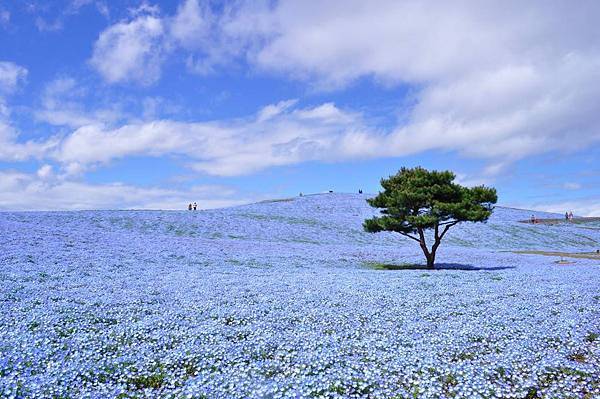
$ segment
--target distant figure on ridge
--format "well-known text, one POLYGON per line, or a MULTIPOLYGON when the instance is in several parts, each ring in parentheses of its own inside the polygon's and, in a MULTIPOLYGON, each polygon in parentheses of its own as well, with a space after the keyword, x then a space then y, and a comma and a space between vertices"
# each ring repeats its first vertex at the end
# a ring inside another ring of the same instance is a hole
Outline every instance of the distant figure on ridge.
POLYGON ((197 209, 197 204, 195 201, 193 205, 193 210, 196 211, 197 209))
POLYGON ((565 212, 565 220, 569 220, 569 216, 568 212, 565 212))
POLYGON ((192 203, 189 203, 188 208, 189 211, 193 210, 192 209, 192 203))
POLYGON ((568 217, 569 215, 569 220, 573 220, 573 216, 574 218, 573 214, 573 213, 574 212, 570 211, 568 217))
POLYGON ((361 194, 363 193, 362 189, 359 189, 358 193, 361 194))
POLYGON ((537 223, 536 222, 536 218, 535 215, 532 214, 530 218, 530 222, 533 224, 537 223))

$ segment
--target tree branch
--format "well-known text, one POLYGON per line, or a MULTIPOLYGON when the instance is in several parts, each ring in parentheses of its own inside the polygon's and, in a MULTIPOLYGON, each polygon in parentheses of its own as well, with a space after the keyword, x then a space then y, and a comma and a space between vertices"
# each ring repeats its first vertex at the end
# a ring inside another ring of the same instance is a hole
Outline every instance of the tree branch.
POLYGON ((446 233, 450 228, 451 227, 459 223, 459 221, 455 221, 451 223, 447 223, 444 228, 444 229, 441 234, 439 238, 441 240, 446 233))
POLYGON ((458 223, 460 221, 454 220, 452 221, 450 221, 439 223, 440 226, 449 225, 454 225, 458 223))
POLYGON ((421 241, 417 238, 413 236, 408 234, 409 233, 397 232, 400 234, 405 236, 418 242, 419 242, 421 241))
POLYGON ((427 244, 424 233, 422 228, 418 228, 419 238, 420 236, 419 242, 422 249, 426 256, 427 257, 429 257, 429 250, 427 246, 427 244))

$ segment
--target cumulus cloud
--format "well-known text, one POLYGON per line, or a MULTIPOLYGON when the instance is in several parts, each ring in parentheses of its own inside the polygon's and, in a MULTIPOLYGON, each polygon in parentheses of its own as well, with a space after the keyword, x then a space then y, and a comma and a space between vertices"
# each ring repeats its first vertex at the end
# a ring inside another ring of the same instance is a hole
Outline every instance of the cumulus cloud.
POLYGON ((107 163, 114 159, 134 155, 162 156, 167 155, 181 155, 189 159, 189 165, 194 169, 209 174, 227 176, 248 174, 272 166, 292 164, 308 160, 336 160, 369 156, 369 148, 373 152, 378 144, 366 130, 360 114, 343 111, 330 103, 308 108, 293 107, 294 101, 286 101, 264 108, 256 115, 249 118, 192 123, 165 120, 125 125, 115 129, 108 129, 101 125, 84 126, 65 137, 53 155, 54 159, 65 165, 77 168, 107 163))
POLYGON ((5 120, 9 115, 10 111, 6 101, 6 97, 15 91, 21 82, 25 80, 28 72, 26 69, 14 63, 6 61, 0 61, 0 121, 5 120))
POLYGON ((315 16, 313 2, 278 2, 272 8, 258 10, 261 20, 268 20, 270 29, 264 33, 266 40, 263 46, 254 49, 256 62, 266 68, 281 70, 335 84, 345 84, 354 79, 370 75, 384 81, 433 83, 439 81, 449 81, 484 70, 497 70, 504 66, 514 66, 551 62, 575 51, 596 51, 598 34, 589 15, 598 13, 600 6, 590 1, 581 7, 574 8, 565 3, 525 4, 515 1, 499 3, 487 2, 464 2, 442 3, 430 1, 416 2, 384 0, 376 4, 352 1, 332 1, 319 5, 319 13, 315 16))
POLYGON ((52 150, 58 145, 59 141, 58 137, 53 137, 43 140, 29 140, 25 142, 18 141, 18 132, 10 125, 0 119, 0 161, 23 161, 32 158, 42 159, 52 150))
POLYGON ((10 20, 10 12, 6 10, 0 9, 0 25, 5 26, 6 26, 9 24, 10 20))
POLYGON ((52 166, 48 164, 43 164, 38 170, 36 174, 41 179, 47 179, 52 177, 53 175, 53 170, 52 166))
POLYGON ((35 20, 35 24, 37 28, 40 32, 56 32, 61 30, 64 28, 64 24, 62 18, 57 19, 52 21, 50 21, 38 16, 35 20))
MULTIPOLYGON (((281 77, 298 80, 320 90, 342 90, 360 79, 370 79, 374 85, 411 87, 412 101, 396 122, 384 128, 373 126, 359 113, 326 102, 311 107, 299 106, 295 99, 264 106, 257 114, 246 118, 196 122, 161 120, 114 125, 108 116, 86 111, 77 106, 77 86, 67 79, 48 86, 38 118, 54 124, 73 127, 73 132, 54 142, 16 144, 16 134, 7 124, 0 129, 0 143, 7 143, 9 149, 0 148, 0 158, 24 159, 30 156, 44 156, 58 163, 63 172, 76 174, 118 158, 136 155, 181 157, 193 170, 223 176, 246 174, 277 165, 287 165, 310 160, 329 161, 410 155, 429 150, 451 151, 489 161, 484 176, 499 174, 517 160, 550 151, 576 151, 600 143, 600 115, 596 109, 600 99, 600 34, 591 15, 600 15, 600 3, 591 1, 576 6, 556 1, 542 3, 502 2, 411 2, 384 0, 375 3, 362 1, 294 2, 231 2, 217 8, 196 0, 183 0, 173 15, 162 15, 158 8, 145 5, 131 11, 129 18, 108 27, 96 41, 90 63, 110 83, 135 82, 147 86, 160 79, 162 63, 168 55, 182 56, 191 70, 205 74, 235 61, 250 67, 251 73, 276 74, 281 77)), ((0 63, 0 91, 13 92, 27 72, 11 63, 0 63)), ((153 102, 148 100, 148 114, 152 115, 153 102)))
POLYGON ((5 61, 0 61, 0 161, 22 161, 33 157, 40 158, 46 155, 49 150, 55 147, 58 143, 58 139, 54 137, 39 141, 31 140, 24 142, 18 142, 18 131, 10 124, 10 110, 6 99, 11 93, 15 92, 21 83, 25 80, 28 70, 14 63, 5 61))
MULTIPOLYGON (((558 2, 539 4, 472 2, 445 3, 384 1, 375 4, 357 1, 334 1, 319 5, 319 14, 312 13, 312 2, 284 2, 260 11, 260 20, 269 20, 271 29, 264 32, 264 44, 249 50, 246 56, 260 69, 286 74, 327 89, 343 87, 362 77, 370 77, 384 85, 409 84, 416 88, 416 101, 406 120, 399 123, 390 135, 390 155, 401 155, 433 149, 455 150, 470 156, 489 158, 497 165, 538 153, 564 149, 577 150, 600 141, 600 116, 593 107, 600 99, 600 87, 592 83, 600 79, 600 37, 589 15, 600 15, 600 5, 591 1, 577 8, 558 2)), ((380 148, 381 155, 386 155, 388 149, 380 148)))
POLYGON ((297 103, 297 99, 288 100, 282 101, 276 104, 271 104, 266 106, 261 109, 258 115, 257 120, 259 122, 263 122, 277 116, 297 103))
POLYGON ((119 102, 113 101, 110 107, 99 107, 92 109, 87 109, 84 105, 86 99, 89 99, 89 89, 81 85, 73 78, 66 76, 52 80, 46 85, 41 96, 41 103, 39 108, 35 112, 36 119, 56 126, 67 126, 73 128, 77 128, 82 126, 101 123, 106 124, 113 123, 123 118, 124 114, 120 108, 119 102))
MULTIPOLYGON (((488 174, 498 173, 513 161, 535 154, 558 150, 576 151, 600 141, 600 115, 595 108, 600 99, 600 86, 595 84, 600 78, 600 34, 591 15, 600 15, 600 3, 588 1, 576 8, 562 2, 533 3, 509 2, 410 2, 386 0, 375 3, 360 1, 331 1, 324 3, 283 1, 277 2, 228 2, 218 14, 207 5, 196 0, 186 0, 180 4, 174 16, 141 15, 129 22, 122 22, 107 29, 96 44, 94 59, 103 60, 95 64, 108 81, 139 80, 139 71, 145 71, 151 76, 141 81, 152 82, 159 77, 160 57, 145 59, 165 48, 178 46, 188 51, 188 65, 194 70, 205 72, 237 59, 260 71, 298 79, 321 89, 341 89, 364 77, 386 86, 408 85, 414 89, 414 103, 388 132, 386 140, 360 136, 367 146, 356 156, 398 156, 438 149, 491 160, 488 174), (370 144, 376 142, 386 145, 374 149, 370 144), (119 46, 119 40, 134 44, 119 46), (146 23, 158 28, 146 28, 146 23), (121 47, 138 51, 125 51, 121 47)), ((278 110, 275 105, 264 110, 265 116, 278 110)), ((261 156, 247 153, 247 159, 261 156)))
POLYGON ((533 154, 557 150, 578 150, 600 140, 600 131, 597 127, 600 119, 590 106, 594 99, 600 99, 600 89, 590 86, 589 82, 600 78, 600 59, 570 55, 556 61, 555 65, 536 68, 532 66, 505 67, 499 70, 480 72, 449 83, 439 83, 424 89, 407 125, 399 126, 395 133, 399 139, 416 143, 416 149, 443 148, 458 150, 467 155, 507 161, 520 159, 533 154))
POLYGON ((0 61, 0 95, 5 94, 12 93, 25 78, 26 78, 28 71, 24 68, 14 63, 5 61, 0 61))
POLYGON ((470 187, 485 185, 490 185, 490 179, 484 178, 477 176, 468 175, 463 173, 456 173, 455 183, 465 186, 470 187))
POLYGON ((72 0, 67 2, 46 2, 39 4, 29 2, 26 7, 27 12, 35 15, 34 23, 40 32, 57 32, 63 30, 67 23, 68 19, 79 14, 82 9, 93 4, 97 11, 107 19, 110 15, 108 7, 104 1, 82 0, 72 0))
POLYGON ((163 56, 162 37, 164 33, 163 23, 161 19, 145 11, 130 21, 123 21, 111 26, 101 33, 94 46, 93 54, 90 63, 104 78, 107 82, 114 83, 124 82, 130 80, 143 85, 150 85, 159 79, 161 71, 161 65, 163 56))
POLYGON ((58 78, 47 84, 41 97, 42 103, 42 108, 36 112, 36 118, 42 121, 55 125, 66 125, 75 127, 93 123, 94 119, 82 114, 80 107, 80 101, 75 101, 83 95, 82 89, 77 87, 75 79, 69 78, 58 78))
POLYGON ((583 198, 579 199, 559 202, 547 202, 523 205, 519 206, 529 209, 558 213, 562 215, 567 211, 572 211, 575 215, 587 217, 600 216, 600 198, 583 198))
POLYGON ((256 15, 251 7, 234 3, 223 5, 221 13, 215 13, 208 2, 200 2, 196 0, 186 0, 181 2, 174 15, 161 15, 159 8, 145 3, 131 11, 130 18, 113 25, 102 32, 94 47, 91 64, 110 84, 128 81, 149 85, 155 83, 160 77, 162 64, 167 57, 179 50, 186 51, 186 64, 189 70, 201 74, 206 74, 214 71, 216 67, 225 65, 240 57, 255 39, 259 40, 261 34, 245 27, 248 21, 242 19, 241 8, 251 10, 256 15))
POLYGON ((183 209, 191 201, 196 201, 202 209, 237 205, 250 202, 251 198, 239 199, 231 198, 235 193, 231 188, 219 186, 197 186, 182 190, 168 189, 156 187, 141 187, 118 183, 108 184, 91 184, 83 182, 52 178, 50 165, 45 165, 35 174, 29 174, 15 171, 0 171, 0 210, 68 210, 91 209, 183 209))
POLYGON ((171 20, 169 26, 171 37, 185 47, 190 48, 198 48, 208 46, 207 40, 210 36, 212 30, 213 16, 207 3, 200 4, 197 0, 187 0, 179 5, 176 15, 171 20))
POLYGON ((179 7, 175 16, 164 18, 170 27, 170 34, 166 39, 172 44, 172 48, 182 48, 188 52, 186 63, 188 69, 194 73, 207 74, 214 72, 219 67, 227 66, 242 55, 248 45, 258 38, 257 32, 249 30, 239 31, 240 19, 240 4, 234 3, 224 5, 221 13, 215 13, 208 2, 200 2, 196 0, 185 0, 179 7))

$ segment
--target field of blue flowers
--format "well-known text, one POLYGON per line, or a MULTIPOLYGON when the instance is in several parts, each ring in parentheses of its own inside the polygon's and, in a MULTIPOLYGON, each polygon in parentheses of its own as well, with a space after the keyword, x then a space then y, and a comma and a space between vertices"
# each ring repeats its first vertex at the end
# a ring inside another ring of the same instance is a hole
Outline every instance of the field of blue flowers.
POLYGON ((0 398, 304 398, 600 398, 600 263, 594 259, 574 259, 572 264, 556 264, 556 258, 510 252, 516 250, 588 252, 600 248, 600 224, 532 225, 517 222, 530 217, 530 212, 498 207, 488 223, 459 226, 450 232, 437 253, 440 270, 377 270, 373 264, 424 262, 417 244, 391 233, 369 234, 362 231, 361 222, 374 214, 362 195, 324 194, 209 211, 0 212, 0 398))

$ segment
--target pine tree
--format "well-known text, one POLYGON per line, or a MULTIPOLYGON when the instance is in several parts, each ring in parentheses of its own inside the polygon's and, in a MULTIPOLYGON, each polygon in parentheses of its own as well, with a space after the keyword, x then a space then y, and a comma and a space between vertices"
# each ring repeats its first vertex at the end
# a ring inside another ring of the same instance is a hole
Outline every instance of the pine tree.
POLYGON ((449 171, 429 171, 421 167, 411 168, 403 168, 396 174, 380 181, 384 190, 375 197, 367 200, 370 205, 381 209, 381 215, 364 221, 364 229, 368 232, 393 231, 418 242, 426 258, 428 268, 434 268, 436 252, 443 238, 450 228, 462 222, 485 222, 490 216, 498 196, 494 188, 479 186, 470 188, 454 183, 455 175, 449 171), (425 231, 433 229, 433 243, 429 249, 426 239, 425 231))

